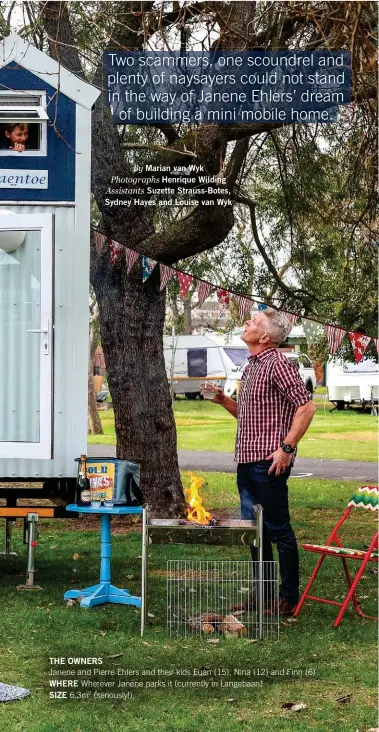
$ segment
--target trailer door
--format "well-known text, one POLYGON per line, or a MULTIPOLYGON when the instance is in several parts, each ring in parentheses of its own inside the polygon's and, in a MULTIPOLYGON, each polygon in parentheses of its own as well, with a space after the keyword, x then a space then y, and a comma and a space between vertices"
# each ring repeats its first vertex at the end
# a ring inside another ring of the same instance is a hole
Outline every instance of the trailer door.
POLYGON ((6 211, 0 211, 0 340, 1 366, 0 413, 0 458, 52 459, 52 434, 53 322, 53 228, 54 218, 52 214, 31 214, 13 215, 6 211))

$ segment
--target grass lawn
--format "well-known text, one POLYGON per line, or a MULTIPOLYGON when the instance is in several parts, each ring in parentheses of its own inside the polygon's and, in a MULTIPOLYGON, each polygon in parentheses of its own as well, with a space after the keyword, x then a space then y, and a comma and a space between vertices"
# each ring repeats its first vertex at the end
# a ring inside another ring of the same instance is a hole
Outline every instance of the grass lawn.
MULTIPOLYGON (((279 640, 266 642, 221 638, 216 646, 202 639, 170 639, 165 629, 165 563, 167 558, 248 558, 244 549, 159 546, 151 547, 149 625, 143 641, 139 635, 139 611, 131 607, 108 605, 85 611, 77 605, 69 607, 62 600, 66 588, 87 586, 98 579, 98 524, 96 516, 87 519, 43 521, 36 559, 36 580, 44 589, 39 592, 20 592, 15 588, 25 577, 26 551, 22 544, 20 527, 14 531, 14 547, 20 555, 12 559, 0 557, 1 615, 2 634, 0 648, 1 682, 29 687, 32 693, 28 699, 10 704, 0 704, 0 729, 5 732, 143 732, 151 728, 164 732, 229 731, 304 732, 308 730, 342 732, 363 732, 377 725, 377 678, 375 646, 377 627, 374 622, 361 620, 350 609, 338 630, 331 628, 337 609, 313 603, 305 607, 296 622, 281 620, 279 640), (170 689, 166 687, 136 690, 129 700, 88 699, 60 701, 49 698, 49 657, 102 657, 104 669, 129 669, 142 675, 144 669, 174 670, 225 669, 233 676, 235 668, 262 674, 262 688, 170 689), (280 706, 286 702, 303 702, 307 708, 300 712, 286 712, 280 706), (337 698, 352 694, 350 703, 340 704, 337 698)), ((357 484, 350 482, 291 479, 290 486, 293 524, 299 540, 324 540, 357 484)), ((139 593, 141 540, 138 526, 128 516, 114 534, 112 569, 114 583, 139 593)), ((232 510, 238 506, 234 475, 204 474, 207 484, 203 489, 206 506, 232 510)), ((319 587, 333 599, 340 598, 345 590, 339 562, 332 560, 324 566, 319 587)), ((374 516, 358 510, 346 541, 362 546, 374 530, 374 516)), ((377 578, 367 569, 358 594, 362 596, 365 610, 374 614, 377 578)), ((314 566, 315 558, 301 551, 301 571, 303 584, 314 566)))
MULTIPOLYGON (((331 403, 321 400, 314 400, 317 410, 310 428, 301 442, 298 451, 299 456, 313 458, 371 461, 377 460, 377 420, 367 412, 356 410, 328 412, 331 403)), ((204 401, 175 400, 174 406, 178 436, 178 448, 186 450, 202 450, 222 452, 233 452, 236 424, 235 419, 222 408, 204 401)), ((105 435, 89 435, 88 442, 92 444, 116 444, 114 428, 114 419, 113 410, 100 413, 105 435)))

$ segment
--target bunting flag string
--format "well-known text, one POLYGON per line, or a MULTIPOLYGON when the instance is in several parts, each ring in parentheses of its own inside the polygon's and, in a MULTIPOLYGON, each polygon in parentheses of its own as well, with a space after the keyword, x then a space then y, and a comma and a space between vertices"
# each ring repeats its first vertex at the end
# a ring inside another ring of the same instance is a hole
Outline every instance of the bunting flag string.
POLYGON ((326 332, 330 350, 331 354, 334 355, 338 349, 347 331, 338 326, 326 325, 326 332))
POLYGON ((163 264, 160 264, 160 290, 164 289, 168 283, 176 273, 177 272, 173 269, 163 264))
POLYGON ((223 306, 228 306, 230 303, 230 296, 228 291, 224 289, 220 288, 216 288, 216 292, 219 303, 223 306))
POLYGON ((129 274, 134 265, 140 256, 139 253, 126 247, 125 248, 125 257, 127 265, 127 273, 129 274))
POLYGON ((349 332, 348 335, 352 345, 355 358, 357 363, 361 361, 368 346, 370 342, 371 338, 368 336, 354 332, 349 332))
POLYGON ((282 313, 286 318, 289 322, 291 327, 291 330, 299 316, 296 314, 291 313, 284 311, 282 311, 282 313))
POLYGON ((251 301, 247 298, 243 296, 239 295, 238 294, 235 298, 238 304, 239 313, 239 317, 241 321, 245 321, 251 310, 251 305, 252 305, 251 301))
POLYGON ((180 295, 183 300, 184 298, 188 292, 189 289, 193 279, 192 276, 189 275, 178 271, 177 274, 179 280, 180 290, 180 295))
POLYGON ((157 263, 156 261, 144 255, 142 257, 142 272, 143 282, 145 282, 151 274, 157 263))
POLYGON ((198 299, 198 305, 202 305, 209 295, 212 289, 212 288, 211 284, 201 280, 198 285, 197 287, 198 299))
POLYGON ((320 325, 313 321, 306 319, 302 319, 302 325, 307 342, 308 346, 312 346, 315 340, 319 337, 320 331, 320 325))
POLYGON ((110 239, 109 246, 111 262, 114 265, 123 253, 124 249, 124 247, 118 243, 110 239))
POLYGON ((103 250, 106 239, 106 237, 98 231, 94 230, 93 232, 93 236, 95 248, 98 254, 100 254, 103 250))
MULTIPOLYGON (((217 288, 212 283, 199 279, 181 271, 160 263, 160 289, 162 290, 173 277, 177 275, 180 288, 180 295, 183 300, 187 294, 192 282, 196 284, 198 299, 198 303, 200 307, 215 288, 219 303, 224 306, 229 305, 232 296, 238 305, 240 319, 244 320, 249 313, 254 302, 257 306, 259 311, 264 311, 268 305, 259 301, 253 297, 249 297, 223 288, 217 288)), ((309 346, 313 343, 320 334, 321 328, 325 328, 331 356, 336 353, 347 330, 338 326, 303 317, 294 313, 281 311, 289 321, 292 327, 298 319, 301 319, 304 332, 309 346)), ((142 271, 143 283, 147 280, 158 262, 149 257, 109 239, 109 249, 112 265, 116 262, 124 249, 127 272, 129 274, 138 259, 142 256, 142 271)), ((375 343, 376 349, 379 355, 379 338, 352 331, 348 333, 357 363, 361 360, 371 340, 375 343)), ((93 239, 96 251, 101 254, 108 238, 98 230, 93 230, 93 239)))

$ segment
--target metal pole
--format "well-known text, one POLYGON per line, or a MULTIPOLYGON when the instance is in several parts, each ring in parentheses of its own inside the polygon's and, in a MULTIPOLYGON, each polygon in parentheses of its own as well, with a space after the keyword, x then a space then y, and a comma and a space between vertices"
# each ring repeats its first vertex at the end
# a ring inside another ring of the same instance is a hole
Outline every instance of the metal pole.
POLYGON ((147 521, 145 508, 143 508, 142 517, 142 557, 141 588, 141 637, 143 636, 147 615, 147 527, 146 525, 147 521))
POLYGON ((262 506, 258 504, 254 508, 256 518, 258 550, 258 612, 259 634, 260 640, 263 636, 263 618, 264 608, 263 585, 263 513, 262 506))
POLYGON ((34 584, 34 557, 35 547, 37 543, 37 525, 39 518, 38 513, 28 513, 26 520, 27 530, 27 535, 28 553, 27 562, 26 581, 25 585, 21 585, 17 586, 17 589, 24 590, 40 590, 43 588, 34 584))

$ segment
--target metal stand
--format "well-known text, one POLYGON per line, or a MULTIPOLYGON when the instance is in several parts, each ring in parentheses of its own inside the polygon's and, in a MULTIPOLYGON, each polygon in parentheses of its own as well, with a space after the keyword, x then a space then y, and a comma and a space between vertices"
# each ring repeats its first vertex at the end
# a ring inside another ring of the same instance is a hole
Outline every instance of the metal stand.
POLYGON ((2 556, 18 556, 17 552, 11 551, 11 544, 12 524, 15 523, 14 519, 9 518, 5 518, 5 540, 4 551, 1 551, 0 554, 2 556))
POLYGON ((69 505, 66 510, 77 511, 83 513, 100 513, 100 583, 80 590, 69 590, 64 595, 64 600, 80 598, 80 607, 90 608, 104 603, 108 603, 132 605, 141 608, 141 598, 131 595, 128 590, 115 587, 111 582, 111 533, 110 520, 112 514, 137 513, 142 513, 141 507, 132 508, 124 507, 104 508, 100 507, 98 508, 69 505))
POLYGON ((263 554, 263 510, 261 505, 255 505, 254 509, 255 517, 254 521, 229 521, 221 520, 214 526, 205 526, 172 520, 148 520, 145 509, 143 513, 142 544, 142 601, 141 624, 141 636, 143 636, 148 616, 147 610, 148 592, 148 572, 149 546, 155 544, 199 544, 204 545, 253 546, 258 550, 258 608, 259 638, 264 638, 264 609, 263 554))
POLYGON ((17 586, 17 590, 40 590, 43 588, 38 585, 34 585, 34 560, 35 548, 37 544, 38 530, 37 526, 39 518, 38 513, 28 513, 27 517, 25 520, 25 535, 28 546, 27 568, 26 575, 26 584, 17 586))

